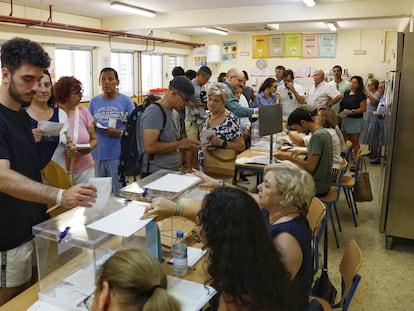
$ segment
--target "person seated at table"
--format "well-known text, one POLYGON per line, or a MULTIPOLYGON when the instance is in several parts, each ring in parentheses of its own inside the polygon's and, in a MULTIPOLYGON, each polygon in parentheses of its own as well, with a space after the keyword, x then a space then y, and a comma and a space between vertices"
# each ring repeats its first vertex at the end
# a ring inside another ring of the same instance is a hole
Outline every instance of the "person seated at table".
MULTIPOLYGON (((315 186, 312 176, 307 172, 291 162, 286 162, 271 164, 264 169, 264 181, 258 186, 259 194, 247 194, 256 199, 262 209, 263 217, 267 226, 268 233, 271 237, 274 245, 281 255, 281 259, 289 273, 297 288, 300 310, 304 310, 308 302, 308 293, 310 289, 312 280, 311 273, 312 266, 311 243, 312 235, 306 217, 309 205, 315 193, 315 186)), ((160 220, 170 216, 177 215, 196 221, 198 212, 202 207, 201 201, 183 198, 177 204, 164 198, 157 198, 152 201, 152 206, 147 209, 143 217, 149 217, 157 214, 156 220, 160 220)), ((203 185, 209 187, 218 187, 224 183, 220 180, 215 179, 197 171, 193 172, 204 181, 203 185)), ((221 211, 228 202, 223 197, 223 201, 217 201, 218 218, 223 217, 221 211)), ((230 220, 224 224, 224 230, 229 229, 230 220)), ((238 211, 234 210, 232 214, 240 216, 238 211)), ((244 196, 248 193, 239 190, 244 196)), ((226 187, 221 189, 231 190, 226 187)))
POLYGON ((86 308, 93 311, 116 310, 149 310, 180 311, 181 307, 178 301, 167 292, 167 277, 160 264, 154 257, 145 250, 137 249, 125 249, 117 252, 106 261, 100 269, 94 295, 87 297, 84 301, 86 308))
POLYGON ((332 138, 332 155, 333 159, 331 172, 332 182, 336 182, 342 161, 341 153, 340 140, 336 131, 335 128, 337 125, 337 116, 335 112, 331 109, 319 108, 316 112, 314 117, 315 123, 323 127, 328 131, 332 138))
POLYGON ((266 105, 272 105, 276 104, 277 99, 275 94, 277 89, 278 83, 274 78, 267 78, 261 85, 258 91, 254 96, 254 107, 258 107, 266 105))
MULTIPOLYGON (((234 160, 235 160, 237 153, 245 149, 245 145, 243 135, 240 129, 239 121, 232 112, 228 111, 225 107, 226 102, 230 96, 230 91, 223 83, 213 83, 208 89, 208 97, 207 106, 210 112, 206 115, 202 132, 201 137, 205 136, 205 131, 209 130, 215 133, 208 137, 209 142, 209 146, 204 148, 199 149, 198 157, 201 166, 210 174, 209 169, 213 175, 216 173, 208 161, 206 154, 207 152, 215 153, 219 152, 223 156, 225 152, 220 152, 220 149, 230 150, 234 151, 234 160)), ((223 171, 224 169, 225 162, 223 163, 223 171)))
POLYGON ((261 311, 270 310, 296 310, 293 306, 296 302, 294 289, 288 273, 281 260, 281 255, 274 247, 270 239, 259 207, 253 198, 243 190, 237 188, 221 187, 215 189, 204 198, 202 207, 198 214, 199 235, 207 251, 208 270, 211 284, 220 294, 218 310, 223 311, 237 310, 241 311, 254 310, 261 311))

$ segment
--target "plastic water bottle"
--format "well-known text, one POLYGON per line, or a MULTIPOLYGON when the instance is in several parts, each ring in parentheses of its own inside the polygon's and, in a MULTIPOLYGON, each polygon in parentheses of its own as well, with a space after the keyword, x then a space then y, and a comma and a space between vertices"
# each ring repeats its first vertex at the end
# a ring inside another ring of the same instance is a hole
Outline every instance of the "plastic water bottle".
POLYGON ((173 260, 174 270, 175 275, 179 276, 183 276, 187 274, 188 269, 187 252, 187 245, 185 241, 184 240, 184 235, 183 231, 179 230, 176 233, 176 238, 171 248, 173 260))
POLYGON ((260 141, 259 130, 259 121, 257 120, 251 124, 251 145, 252 147, 256 147, 260 141))

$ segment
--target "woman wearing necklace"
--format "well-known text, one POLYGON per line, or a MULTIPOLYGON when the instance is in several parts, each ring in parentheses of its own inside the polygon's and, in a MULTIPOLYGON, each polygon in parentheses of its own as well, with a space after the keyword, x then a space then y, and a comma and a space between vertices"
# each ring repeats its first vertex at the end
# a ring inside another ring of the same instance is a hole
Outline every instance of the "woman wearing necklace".
POLYGON ((243 151, 245 148, 245 143, 240 128, 238 120, 232 113, 225 108, 225 104, 230 96, 230 92, 227 86, 221 83, 215 83, 208 88, 208 99, 207 106, 210 111, 206 115, 202 132, 200 137, 205 137, 209 143, 208 149, 201 148, 198 153, 200 165, 205 169, 208 167, 207 158, 205 160, 205 152, 214 152, 214 150, 218 148, 234 150, 234 158, 237 152, 243 151))
POLYGON ((39 87, 31 103, 26 110, 30 118, 30 122, 38 153, 43 182, 61 188, 66 189, 70 187, 70 181, 66 171, 65 156, 66 140, 65 131, 69 131, 69 122, 66 113, 61 109, 55 107, 56 100, 52 93, 52 82, 49 71, 45 70, 42 78, 39 82, 39 87), (60 131, 59 135, 46 135, 44 131, 39 128, 39 124, 43 121, 48 121, 61 123, 65 124, 60 131))
POLYGON ((309 205, 315 193, 315 188, 312 176, 307 172, 291 162, 285 161, 281 163, 272 164, 266 167, 264 171, 264 180, 258 187, 258 202, 262 209, 262 213, 266 223, 268 231, 276 248, 281 253, 281 259, 289 273, 291 278, 297 287, 300 301, 301 310, 305 310, 308 303, 308 295, 312 282, 312 259, 311 244, 312 236, 306 216, 308 212, 309 205))

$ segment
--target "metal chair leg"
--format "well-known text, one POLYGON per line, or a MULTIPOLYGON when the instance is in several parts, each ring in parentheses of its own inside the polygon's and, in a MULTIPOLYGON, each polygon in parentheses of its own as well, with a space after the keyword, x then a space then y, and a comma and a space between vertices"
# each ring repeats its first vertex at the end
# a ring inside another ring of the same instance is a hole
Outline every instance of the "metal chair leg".
MULTIPOLYGON (((334 222, 332 215, 331 206, 331 204, 325 204, 327 207, 328 214, 331 221, 332 227, 332 228, 334 235, 337 247, 337 248, 341 247, 339 245, 339 241, 338 239, 336 230, 334 222)), ((327 228, 326 229, 327 231, 327 228)))

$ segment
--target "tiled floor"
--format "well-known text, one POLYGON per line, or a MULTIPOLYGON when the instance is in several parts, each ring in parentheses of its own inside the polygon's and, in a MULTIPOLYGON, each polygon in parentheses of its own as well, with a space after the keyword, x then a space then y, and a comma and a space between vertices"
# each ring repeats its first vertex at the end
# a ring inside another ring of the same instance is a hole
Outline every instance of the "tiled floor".
MULTIPOLYGON (((342 192, 340 201, 337 206, 342 226, 342 232, 338 232, 341 249, 336 247, 334 238, 329 223, 329 245, 328 264, 329 276, 338 291, 337 299, 339 299, 341 283, 340 279, 339 266, 346 243, 353 238, 360 245, 363 255, 363 263, 359 273, 363 276, 348 310, 353 311, 363 311, 414 310, 414 241, 394 238, 394 246, 392 250, 385 250, 385 235, 379 232, 380 210, 380 198, 382 194, 382 187, 380 187, 383 165, 371 165, 367 158, 367 168, 370 173, 370 177, 374 200, 371 202, 357 203, 359 214, 357 218, 359 227, 354 227, 351 213, 347 206, 342 192)), ((255 180, 252 175, 248 184, 239 181, 238 185, 253 192, 255 180)), ((323 250, 322 243, 319 251, 323 250)), ((322 266, 323 259, 319 262, 322 266)))
POLYGON ((392 250, 385 250, 385 235, 379 232, 380 207, 380 198, 382 194, 382 187, 380 187, 383 165, 371 165, 367 160, 374 199, 372 202, 357 203, 359 212, 358 219, 358 227, 354 227, 351 214, 342 195, 338 208, 343 231, 339 235, 341 248, 336 248, 332 233, 329 228, 329 275, 336 288, 340 291, 340 275, 338 269, 345 245, 352 237, 360 245, 364 259, 360 272, 362 278, 349 309, 354 310, 414 310, 414 241, 394 238, 394 246, 392 250))

